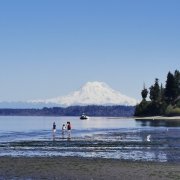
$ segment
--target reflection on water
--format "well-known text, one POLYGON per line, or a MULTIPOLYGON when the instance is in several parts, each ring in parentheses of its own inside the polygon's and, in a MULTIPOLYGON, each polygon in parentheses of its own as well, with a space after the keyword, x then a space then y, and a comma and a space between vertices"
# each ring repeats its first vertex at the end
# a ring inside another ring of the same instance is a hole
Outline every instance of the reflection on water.
POLYGON ((180 127, 180 120, 148 120, 144 119, 142 120, 136 119, 136 122, 140 124, 140 126, 156 127, 180 127))
POLYGON ((72 156, 95 157, 134 160, 170 162, 180 162, 180 121, 146 120, 139 120, 118 118, 114 119, 106 118, 92 118, 86 121, 82 121, 77 117, 0 117, 0 156, 68 156, 72 156), (61 126, 65 123, 70 120, 72 125, 71 139, 66 138, 69 136, 66 131, 62 138, 61 126), (52 125, 55 120, 58 129, 54 135, 52 132, 52 125))

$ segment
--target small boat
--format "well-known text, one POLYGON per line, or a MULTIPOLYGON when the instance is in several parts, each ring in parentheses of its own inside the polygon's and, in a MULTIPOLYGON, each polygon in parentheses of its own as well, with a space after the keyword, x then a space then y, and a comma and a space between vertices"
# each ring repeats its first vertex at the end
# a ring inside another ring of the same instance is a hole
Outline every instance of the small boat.
POLYGON ((81 120, 84 120, 90 118, 83 113, 80 117, 81 120))

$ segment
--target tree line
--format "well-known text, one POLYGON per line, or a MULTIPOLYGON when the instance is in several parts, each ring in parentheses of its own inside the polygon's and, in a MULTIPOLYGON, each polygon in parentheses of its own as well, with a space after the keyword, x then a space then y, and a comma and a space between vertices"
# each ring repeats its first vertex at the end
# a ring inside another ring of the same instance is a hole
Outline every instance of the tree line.
POLYGON ((167 79, 165 83, 165 87, 163 87, 163 85, 159 83, 159 79, 157 77, 155 80, 154 84, 148 89, 144 86, 142 92, 141 90, 142 101, 136 106, 135 111, 135 116, 153 116, 162 115, 171 116, 180 115, 180 72, 176 69, 174 73, 172 73, 169 71, 167 75, 167 79), (149 100, 146 99, 149 97, 149 100))
POLYGON ((55 107, 49 108, 45 107, 41 109, 0 109, 0 116, 7 116, 5 115, 12 116, 81 116, 82 113, 84 113, 89 116, 98 116, 117 117, 121 116, 126 117, 130 117, 134 115, 135 106, 119 106, 121 105, 113 106, 106 106, 94 105, 90 105, 88 106, 80 106, 60 107, 55 107))

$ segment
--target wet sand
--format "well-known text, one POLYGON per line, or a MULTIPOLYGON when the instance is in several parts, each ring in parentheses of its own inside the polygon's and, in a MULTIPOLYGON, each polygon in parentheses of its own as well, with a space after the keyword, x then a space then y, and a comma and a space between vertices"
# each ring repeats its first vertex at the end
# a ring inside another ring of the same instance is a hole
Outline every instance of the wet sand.
POLYGON ((51 179, 76 180, 120 180, 132 180, 136 179, 141 180, 141 179, 146 180, 176 180, 180 179, 180 163, 165 163, 145 162, 141 162, 125 161, 109 159, 91 158, 69 157, 8 157, 0 157, 0 180, 9 179, 45 179, 51 179))

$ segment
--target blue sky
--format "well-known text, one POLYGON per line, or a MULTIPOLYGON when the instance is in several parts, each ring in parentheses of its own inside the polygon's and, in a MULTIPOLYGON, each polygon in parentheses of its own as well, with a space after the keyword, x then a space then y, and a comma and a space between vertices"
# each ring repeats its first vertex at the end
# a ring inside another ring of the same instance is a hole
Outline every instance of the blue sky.
POLYGON ((43 99, 66 95, 75 90, 88 81, 102 81, 107 83, 114 89, 118 90, 122 93, 137 99, 141 99, 140 93, 144 82, 148 88, 154 83, 154 79, 158 78, 164 85, 168 71, 180 70, 180 0, 153 0, 149 1, 143 0, 51 0, 33 0, 29 1, 19 0, 5 0, 0 2, 0 101, 20 101, 32 99, 43 99))

